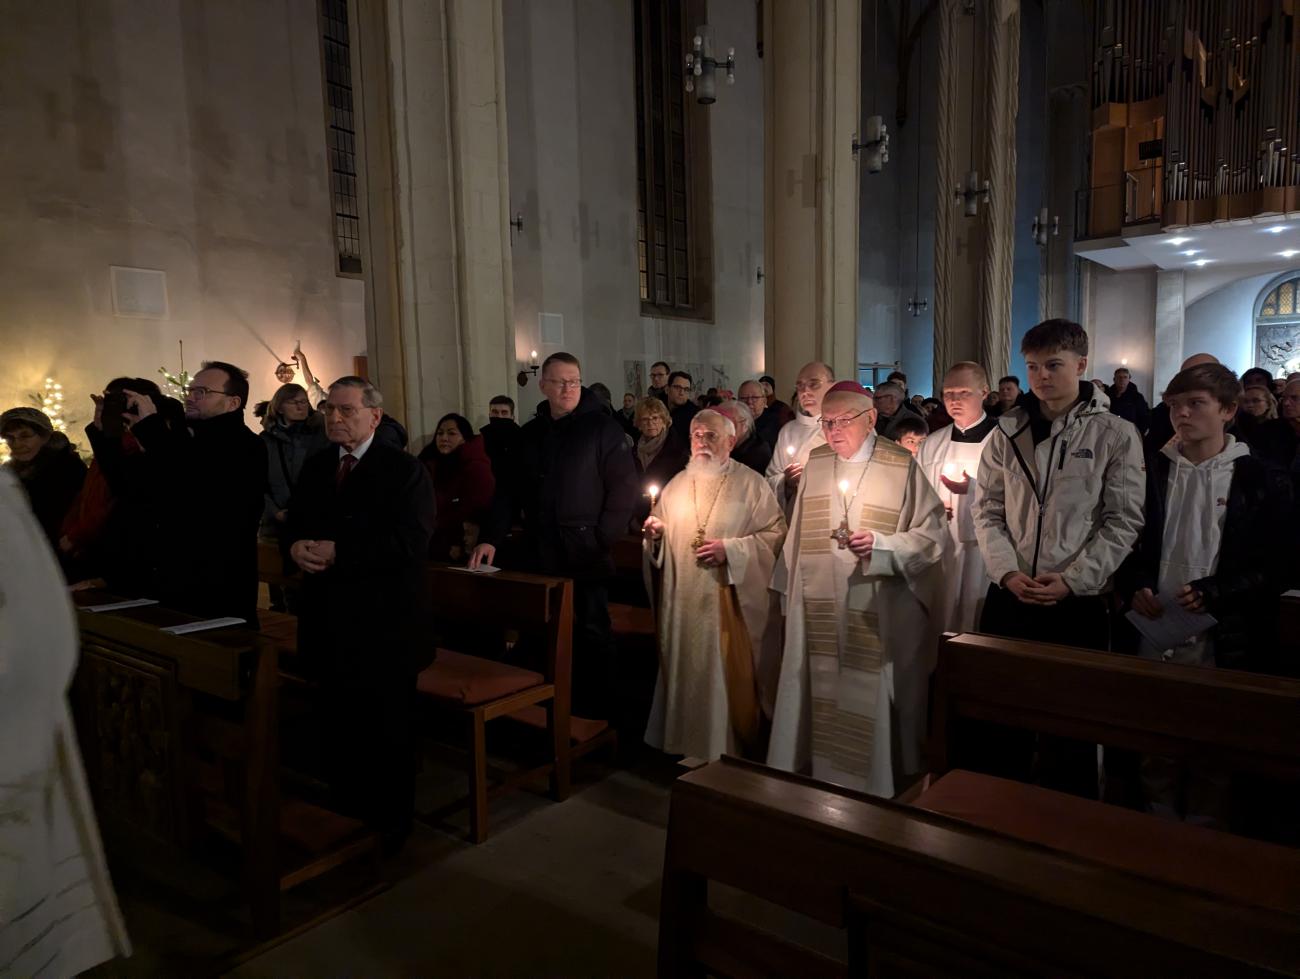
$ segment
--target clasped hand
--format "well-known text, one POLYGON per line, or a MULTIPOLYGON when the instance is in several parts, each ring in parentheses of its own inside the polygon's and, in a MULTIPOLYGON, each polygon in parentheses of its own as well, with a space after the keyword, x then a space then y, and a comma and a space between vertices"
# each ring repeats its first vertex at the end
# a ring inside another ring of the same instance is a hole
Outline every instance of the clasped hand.
POLYGON ((1054 605, 1071 594, 1070 588, 1060 573, 1044 573, 1035 578, 1018 571, 1010 574, 1003 580, 1003 587, 1011 591, 1018 600, 1026 604, 1048 606, 1054 605))
POLYGON ((317 573, 325 571, 335 563, 336 556, 335 543, 331 541, 298 540, 290 547, 290 555, 302 570, 309 573, 317 573))

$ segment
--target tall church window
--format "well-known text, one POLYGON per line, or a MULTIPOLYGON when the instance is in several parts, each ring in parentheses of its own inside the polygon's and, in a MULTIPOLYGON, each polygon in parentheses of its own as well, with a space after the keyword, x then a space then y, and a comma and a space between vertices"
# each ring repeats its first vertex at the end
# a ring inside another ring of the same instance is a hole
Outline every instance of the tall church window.
POLYGON ((684 91, 684 58, 696 25, 707 23, 705 0, 634 0, 637 129, 638 251, 640 294, 643 315, 711 320, 713 287, 711 182, 707 110, 684 91))
POLYGON ((1261 293, 1256 305, 1255 326, 1255 363, 1275 375, 1300 371, 1300 272, 1287 272, 1268 284, 1261 293))
POLYGON ((337 255, 337 272, 352 275, 362 273, 356 141, 347 0, 319 0, 326 103, 326 129, 334 236, 337 255))

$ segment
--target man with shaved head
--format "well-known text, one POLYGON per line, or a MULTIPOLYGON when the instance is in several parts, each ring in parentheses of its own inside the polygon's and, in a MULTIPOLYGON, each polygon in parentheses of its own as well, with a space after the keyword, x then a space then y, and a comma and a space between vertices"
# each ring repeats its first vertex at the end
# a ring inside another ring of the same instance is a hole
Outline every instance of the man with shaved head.
POLYGON ((783 596, 788 618, 768 758, 769 764, 884 797, 892 797, 905 775, 920 770, 929 677, 937 651, 942 565, 951 548, 943 506, 908 450, 875 434, 876 413, 871 396, 854 381, 835 384, 817 406, 826 444, 812 448, 799 486, 790 529, 771 587, 783 596))
POLYGON ((804 467, 812 450, 826 443, 818 423, 823 398, 834 382, 834 372, 826 363, 810 362, 801 368, 796 379, 797 411, 796 417, 780 430, 772 458, 765 473, 779 503, 788 509, 793 504, 804 467))
POLYGON ((656 605, 660 671, 645 737, 648 743, 666 752, 712 761, 724 753, 753 755, 761 743, 763 714, 770 714, 779 646, 780 617, 767 587, 786 532, 786 521, 764 477, 730 456, 738 436, 733 422, 718 411, 704 409, 690 423, 691 462, 667 484, 643 527, 646 564, 660 572, 656 605), (772 641, 765 641, 769 627, 773 629, 772 641))
POLYGON ((955 549, 945 568, 940 624, 945 631, 968 632, 976 630, 989 581, 979 549, 972 507, 980 458, 987 441, 998 421, 985 413, 984 402, 989 393, 987 374, 980 364, 966 361, 954 364, 943 377, 941 393, 945 408, 953 422, 933 433, 921 446, 918 463, 946 508, 948 530, 955 549))

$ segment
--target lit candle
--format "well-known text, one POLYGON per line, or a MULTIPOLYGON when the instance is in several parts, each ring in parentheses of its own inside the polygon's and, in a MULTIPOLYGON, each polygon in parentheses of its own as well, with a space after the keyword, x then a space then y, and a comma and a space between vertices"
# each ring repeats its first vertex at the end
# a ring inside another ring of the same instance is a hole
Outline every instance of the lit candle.
POLYGON ((656 484, 652 484, 646 489, 651 499, 652 509, 659 493, 659 488, 656 484))
POLYGON ((786 451, 788 458, 792 461, 795 454, 796 450, 794 446, 788 446, 786 451))
MULTIPOLYGON (((944 464, 942 468, 942 475, 949 480, 954 480, 958 469, 954 463, 949 462, 944 464)), ((941 496, 945 506, 950 511, 953 505, 953 494, 946 484, 941 483, 943 490, 941 496)))
POLYGON ((533 363, 537 362, 538 354, 536 350, 532 350, 530 353, 531 362, 533 363))

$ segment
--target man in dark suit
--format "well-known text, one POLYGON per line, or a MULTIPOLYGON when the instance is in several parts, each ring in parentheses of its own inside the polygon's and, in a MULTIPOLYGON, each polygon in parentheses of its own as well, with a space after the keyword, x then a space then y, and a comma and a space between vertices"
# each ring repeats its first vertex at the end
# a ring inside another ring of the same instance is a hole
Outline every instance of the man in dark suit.
POLYGON ((157 556, 157 595, 151 595, 169 606, 207 618, 236 617, 257 628, 257 532, 264 506, 268 472, 265 442, 248 428, 243 417, 249 394, 248 373, 231 364, 210 360, 194 377, 185 395, 184 424, 172 423, 158 411, 158 403, 146 393, 123 389, 127 407, 123 413, 142 450, 146 468, 155 486, 165 481, 178 488, 175 492, 159 495, 158 546, 172 551, 157 556))
POLYGON ((383 416, 381 394, 362 378, 346 376, 333 383, 323 409, 331 447, 306 460, 289 508, 290 556, 305 572, 299 620, 299 649, 320 680, 331 779, 339 807, 384 834, 386 847, 394 852, 409 833, 414 805, 414 712, 416 674, 432 660, 425 558, 434 522, 434 494, 426 469, 413 457, 375 438, 383 416))
POLYGON ((506 479, 498 480, 493 507, 470 562, 471 569, 492 562, 510 527, 510 517, 517 506, 523 511, 524 535, 521 559, 525 570, 574 578, 574 643, 573 704, 575 713, 588 717, 609 717, 611 709, 611 633, 606 586, 614 572, 612 545, 625 534, 639 496, 632 453, 622 430, 600 399, 582 384, 579 360, 566 352, 548 356, 541 370, 541 388, 547 399, 521 431, 518 449, 506 479))

